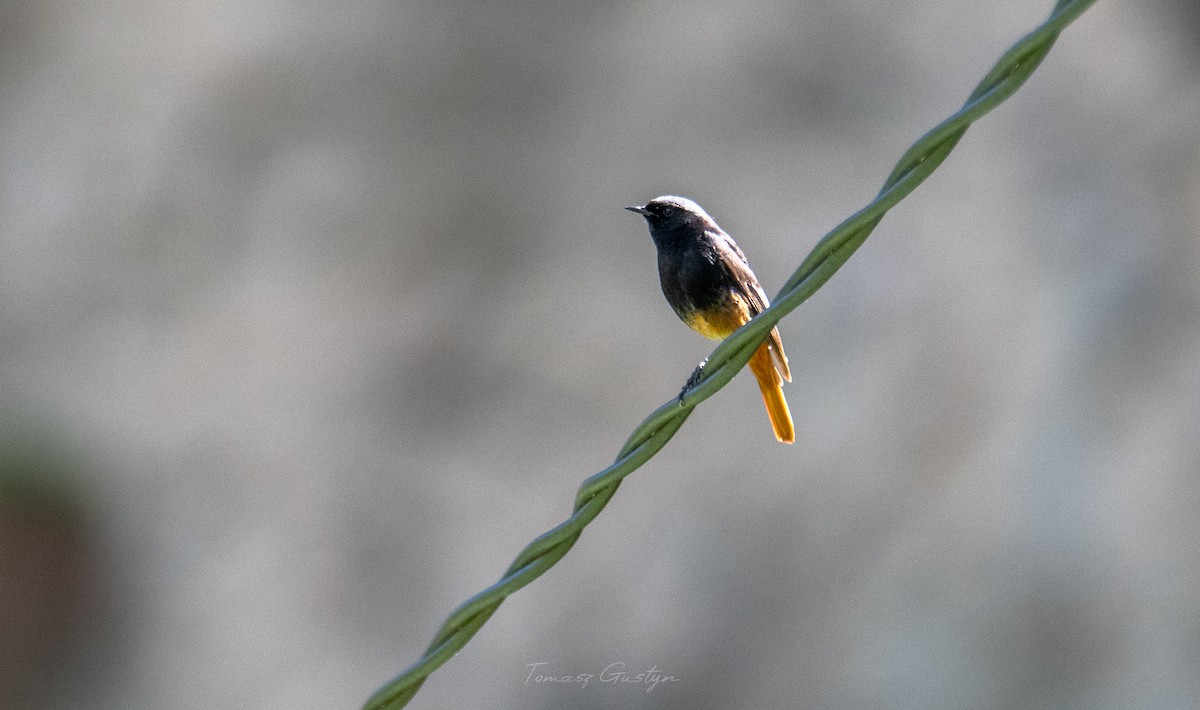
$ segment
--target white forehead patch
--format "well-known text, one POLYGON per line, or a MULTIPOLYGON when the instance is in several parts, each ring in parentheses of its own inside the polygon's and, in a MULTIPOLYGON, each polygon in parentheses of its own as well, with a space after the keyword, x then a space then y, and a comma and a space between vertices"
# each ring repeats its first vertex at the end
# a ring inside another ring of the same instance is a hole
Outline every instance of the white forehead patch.
POLYGON ((654 198, 651 202, 664 203, 669 203, 677 206, 687 211, 701 215, 710 220, 713 218, 696 202, 688 198, 672 195, 665 195, 654 198))

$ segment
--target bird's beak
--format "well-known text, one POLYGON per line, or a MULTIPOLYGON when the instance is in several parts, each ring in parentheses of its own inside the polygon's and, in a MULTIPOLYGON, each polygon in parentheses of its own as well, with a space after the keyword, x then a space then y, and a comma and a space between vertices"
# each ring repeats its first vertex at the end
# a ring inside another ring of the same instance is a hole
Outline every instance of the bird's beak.
POLYGON ((645 206, 628 206, 624 208, 633 212, 639 213, 644 216, 646 216, 650 214, 645 206))

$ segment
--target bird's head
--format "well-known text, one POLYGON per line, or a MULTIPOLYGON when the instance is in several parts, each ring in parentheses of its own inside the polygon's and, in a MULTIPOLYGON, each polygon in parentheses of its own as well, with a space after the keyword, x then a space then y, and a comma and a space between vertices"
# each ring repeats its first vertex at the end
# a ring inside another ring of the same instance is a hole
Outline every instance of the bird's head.
POLYGON ((671 232, 683 227, 690 225, 704 229, 717 229, 715 221, 695 202, 687 198, 667 195, 654 198, 644 205, 627 207, 626 209, 643 215, 652 231, 671 232))

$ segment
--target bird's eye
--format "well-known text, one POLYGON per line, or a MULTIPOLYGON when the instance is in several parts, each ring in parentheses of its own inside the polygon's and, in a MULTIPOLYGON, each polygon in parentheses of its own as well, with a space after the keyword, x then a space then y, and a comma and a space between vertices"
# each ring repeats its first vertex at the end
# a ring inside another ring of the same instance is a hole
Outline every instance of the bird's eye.
POLYGON ((661 215, 664 217, 671 217, 676 211, 674 207, 670 206, 664 206, 661 210, 661 215))

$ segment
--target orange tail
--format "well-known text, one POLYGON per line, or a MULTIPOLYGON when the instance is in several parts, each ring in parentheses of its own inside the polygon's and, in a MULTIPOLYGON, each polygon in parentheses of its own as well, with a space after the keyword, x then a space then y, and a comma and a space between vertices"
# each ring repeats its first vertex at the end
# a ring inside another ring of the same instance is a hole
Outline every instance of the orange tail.
POLYGON ((771 356, 769 339, 763 343, 749 360, 749 368, 757 379, 776 438, 782 443, 794 444, 795 436, 794 426, 787 403, 782 390, 782 377, 776 368, 771 356))

